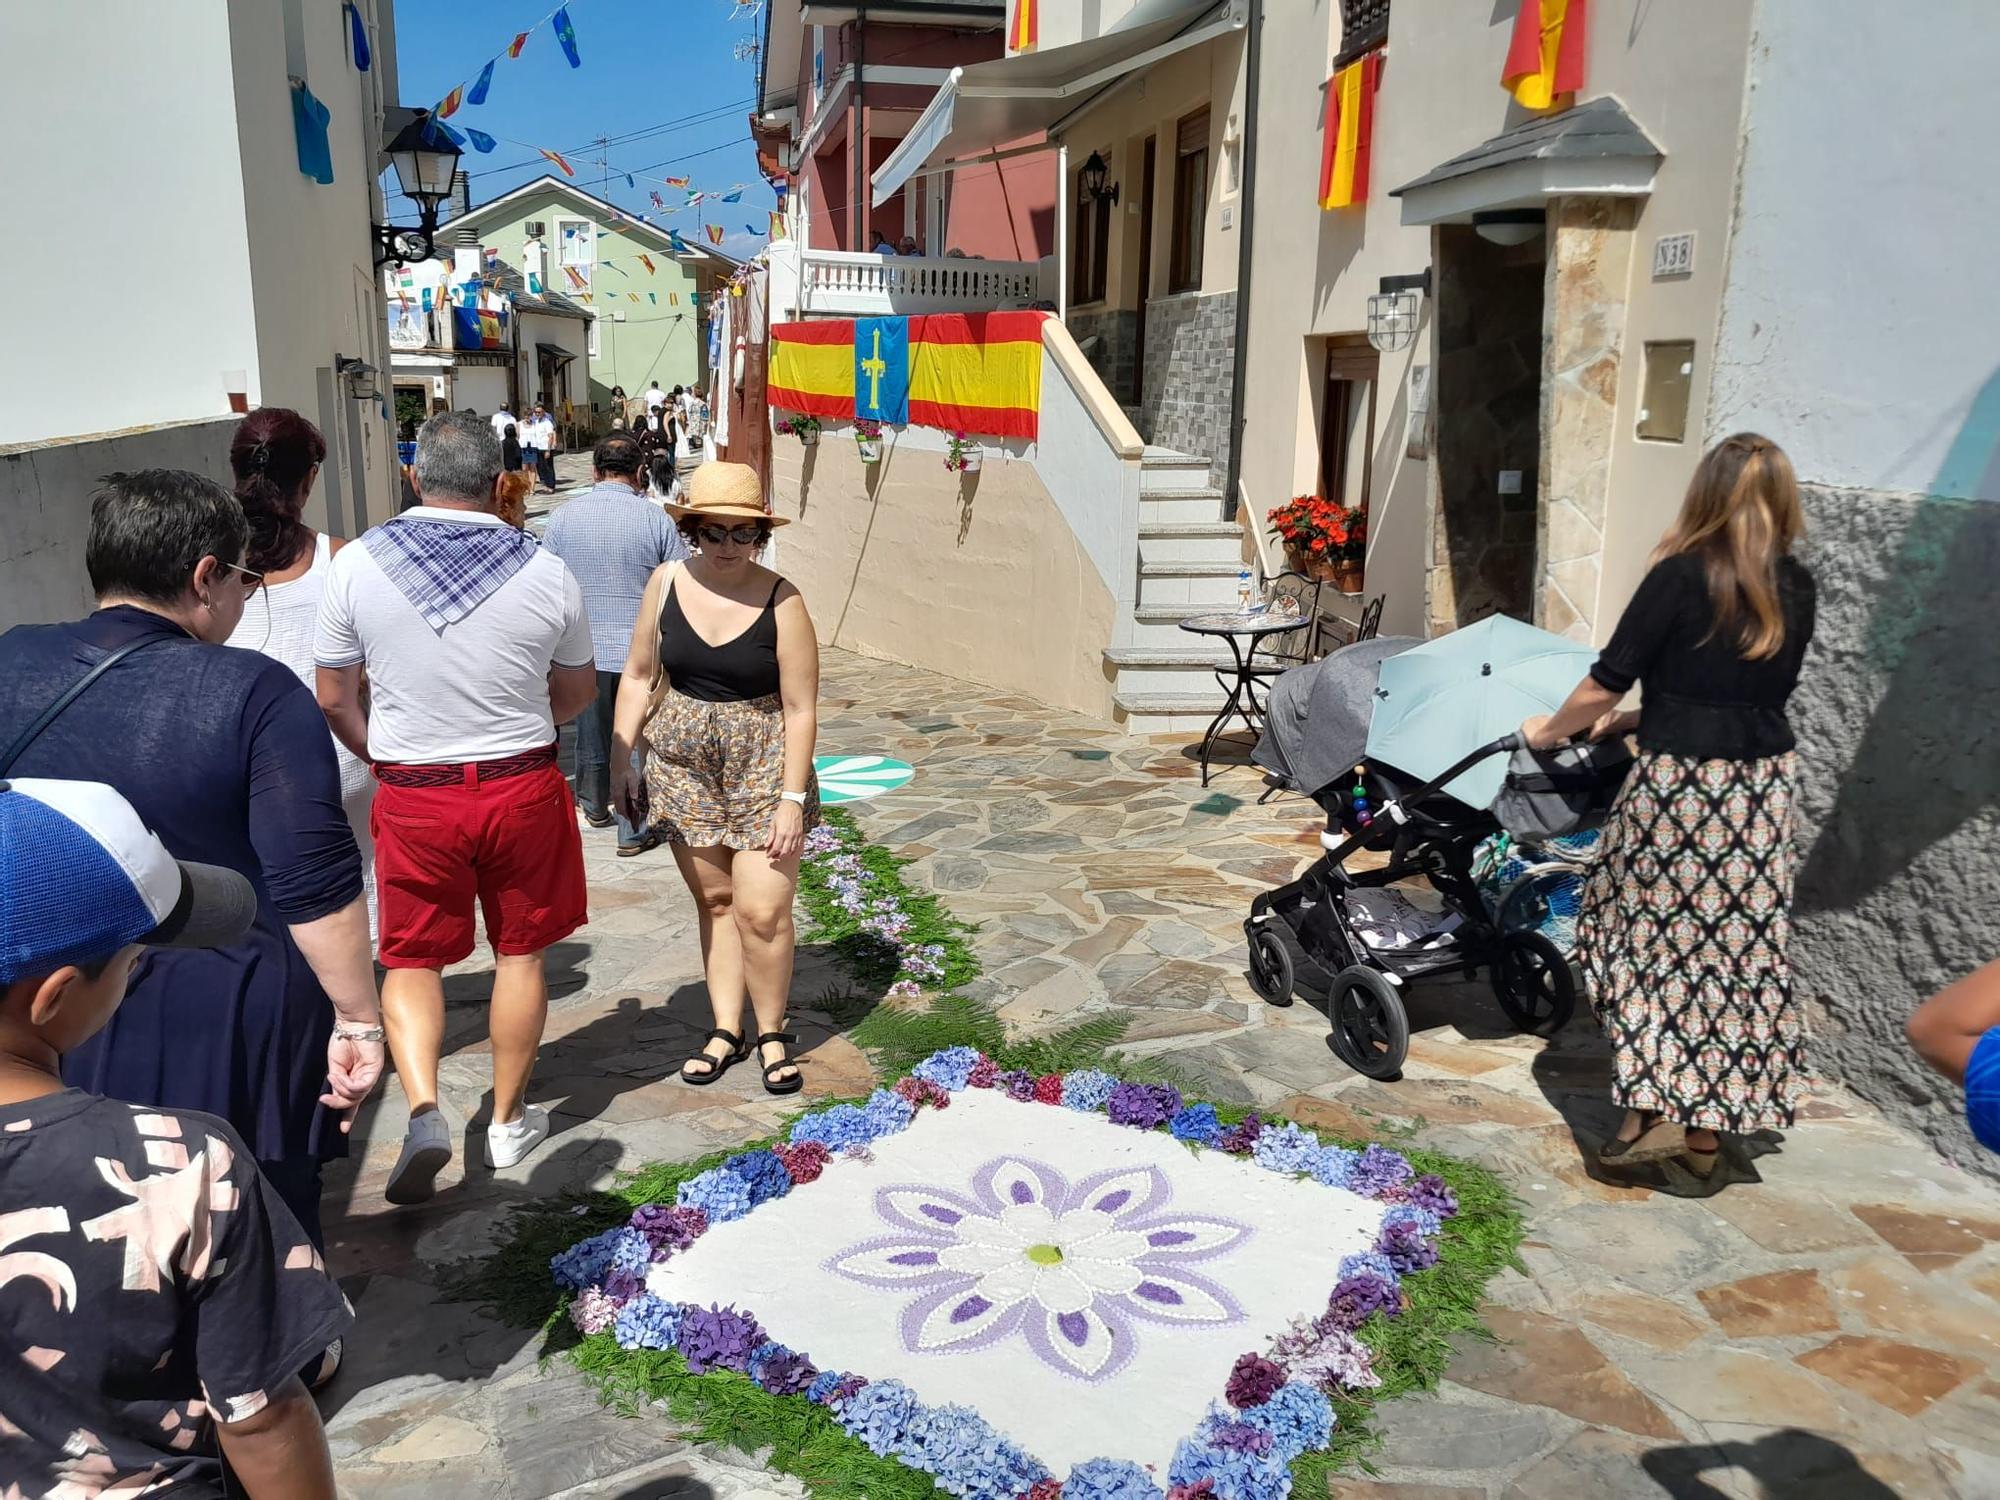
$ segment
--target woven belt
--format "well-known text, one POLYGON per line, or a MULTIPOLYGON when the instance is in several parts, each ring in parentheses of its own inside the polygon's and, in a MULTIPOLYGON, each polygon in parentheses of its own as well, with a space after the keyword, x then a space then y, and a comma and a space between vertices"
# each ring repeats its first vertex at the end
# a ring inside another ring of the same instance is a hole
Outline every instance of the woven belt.
POLYGON ((498 759, 478 762, 413 765, 377 764, 373 769, 378 780, 386 784, 407 787, 433 787, 477 784, 527 774, 554 764, 557 759, 557 747, 551 744, 498 759))

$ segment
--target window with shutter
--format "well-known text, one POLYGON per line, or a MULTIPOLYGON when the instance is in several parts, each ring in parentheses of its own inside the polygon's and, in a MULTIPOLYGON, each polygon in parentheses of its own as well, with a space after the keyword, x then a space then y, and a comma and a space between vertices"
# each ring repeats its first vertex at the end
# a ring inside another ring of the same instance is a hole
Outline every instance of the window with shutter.
POLYGON ((1168 292, 1175 293, 1196 289, 1201 285, 1208 192, 1210 180, 1209 110, 1205 107, 1180 120, 1177 131, 1168 292))

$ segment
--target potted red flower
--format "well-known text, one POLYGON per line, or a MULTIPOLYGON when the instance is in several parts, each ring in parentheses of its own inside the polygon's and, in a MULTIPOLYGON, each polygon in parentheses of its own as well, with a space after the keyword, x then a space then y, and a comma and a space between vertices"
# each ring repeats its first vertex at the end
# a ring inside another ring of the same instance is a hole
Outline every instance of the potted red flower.
POLYGON ((1313 495, 1301 495, 1267 513, 1271 532, 1283 542, 1289 567, 1312 578, 1330 581, 1344 592, 1360 592, 1366 541, 1366 512, 1313 495))

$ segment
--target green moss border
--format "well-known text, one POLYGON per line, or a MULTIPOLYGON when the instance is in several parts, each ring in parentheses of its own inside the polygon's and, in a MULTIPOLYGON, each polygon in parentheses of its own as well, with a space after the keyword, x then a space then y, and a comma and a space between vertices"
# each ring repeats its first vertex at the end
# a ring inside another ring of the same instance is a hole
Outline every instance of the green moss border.
MULTIPOLYGON (((937 1493, 928 1475, 872 1453, 822 1409, 797 1397, 772 1396, 735 1371, 692 1375, 676 1351, 622 1350, 609 1333, 580 1338, 565 1315, 568 1299, 548 1273, 550 1257, 587 1236, 622 1223, 641 1204, 672 1201, 681 1182, 741 1152, 771 1146, 783 1132, 692 1160, 647 1165, 609 1192, 574 1194, 512 1210, 512 1238, 491 1257, 450 1268, 440 1280, 447 1297, 483 1304, 512 1325, 542 1329, 544 1358, 566 1356, 615 1408, 637 1417, 648 1405, 663 1405, 696 1442, 721 1441, 750 1453, 769 1449, 768 1467, 795 1475, 826 1500, 915 1500, 937 1493)), ((1478 1316, 1485 1286, 1504 1268, 1526 1271, 1517 1254, 1524 1230, 1520 1204, 1496 1175, 1469 1162, 1396 1144, 1416 1169, 1443 1177, 1458 1196, 1460 1209, 1438 1238, 1439 1263, 1403 1282, 1410 1302, 1400 1318, 1373 1318, 1359 1335, 1373 1350, 1379 1389, 1331 1396, 1338 1423, 1331 1445, 1293 1463, 1294 1491, 1322 1495, 1339 1473, 1370 1470, 1371 1412, 1378 1403, 1435 1386, 1450 1360, 1454 1335, 1490 1336, 1478 1316)), ((1173 1083, 1193 1100, 1203 1094, 1201 1083, 1166 1061, 1115 1056, 1126 1022, 1116 1014, 1098 1016, 1044 1037, 1011 1040, 993 1008, 946 991, 922 1011, 878 1006, 866 1010, 848 1032, 885 1077, 899 1076, 937 1049, 961 1045, 979 1048, 1003 1066, 1043 1074, 1096 1066, 1123 1078, 1173 1083)), ((850 815, 831 810, 826 817, 840 839, 912 917, 912 937, 946 947, 946 985, 965 984, 980 971, 965 936, 974 929, 951 915, 934 895, 913 891, 900 873, 906 862, 862 838, 850 815)), ((836 901, 824 878, 809 862, 800 882, 810 941, 830 943, 870 983, 894 977, 881 953, 836 901)), ((1368 1141, 1314 1130, 1321 1140, 1357 1149, 1368 1141)), ((1235 1123, 1251 1110, 1217 1104, 1223 1122, 1235 1123)))

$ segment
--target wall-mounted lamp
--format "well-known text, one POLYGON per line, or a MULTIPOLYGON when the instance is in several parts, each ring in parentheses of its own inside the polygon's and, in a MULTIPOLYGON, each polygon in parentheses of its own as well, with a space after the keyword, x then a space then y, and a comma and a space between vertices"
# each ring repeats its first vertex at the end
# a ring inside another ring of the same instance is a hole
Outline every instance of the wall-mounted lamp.
POLYGON ((336 374, 346 383, 347 392, 351 399, 362 401, 374 399, 378 395, 377 369, 359 358, 336 355, 336 374))
POLYGON ((1508 209, 1475 212, 1471 222, 1476 234, 1490 243, 1505 247, 1516 247, 1541 237, 1545 232, 1545 215, 1541 209, 1508 209))
POLYGON ((1086 205, 1098 202, 1107 202, 1115 206, 1119 197, 1119 185, 1114 183, 1107 186, 1108 165, 1100 153, 1093 151, 1080 170, 1079 177, 1081 190, 1080 201, 1086 205))
POLYGON ((1407 348, 1414 340, 1420 319, 1422 298, 1430 289, 1430 271, 1417 274, 1384 277, 1380 279, 1378 293, 1367 298, 1367 336, 1371 347, 1382 353, 1395 353, 1407 348))
POLYGON ((402 194, 418 204, 420 222, 415 226, 373 225, 376 243, 375 264, 421 262, 433 257, 440 207, 449 196, 461 151, 444 126, 425 111, 419 111, 386 147, 402 194))

